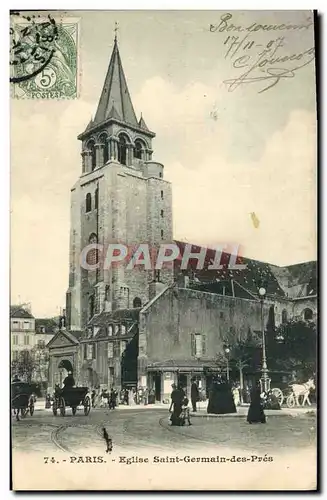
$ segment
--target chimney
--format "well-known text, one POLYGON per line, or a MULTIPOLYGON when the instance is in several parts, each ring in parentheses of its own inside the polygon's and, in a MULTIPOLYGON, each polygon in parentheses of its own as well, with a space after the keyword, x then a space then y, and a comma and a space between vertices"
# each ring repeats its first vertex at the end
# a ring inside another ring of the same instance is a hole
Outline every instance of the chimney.
POLYGON ((178 288, 188 288, 189 286, 189 280, 190 282, 189 276, 182 274, 183 275, 179 275, 177 279, 177 284, 178 288))

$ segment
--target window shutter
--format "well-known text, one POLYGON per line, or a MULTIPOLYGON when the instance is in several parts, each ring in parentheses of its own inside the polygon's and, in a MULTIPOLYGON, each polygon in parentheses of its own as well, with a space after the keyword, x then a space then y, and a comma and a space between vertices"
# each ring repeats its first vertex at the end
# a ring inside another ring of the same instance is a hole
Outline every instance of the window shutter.
POLYGON ((202 335, 202 354, 203 356, 206 355, 206 336, 204 335, 202 335))
POLYGON ((195 356, 196 352, 195 338, 195 334, 193 333, 191 333, 191 355, 194 356, 195 356))
POLYGON ((84 346, 84 360, 87 359, 87 344, 84 344, 83 348, 84 346))
POLYGON ((92 345, 92 359, 96 359, 96 345, 94 342, 92 345))

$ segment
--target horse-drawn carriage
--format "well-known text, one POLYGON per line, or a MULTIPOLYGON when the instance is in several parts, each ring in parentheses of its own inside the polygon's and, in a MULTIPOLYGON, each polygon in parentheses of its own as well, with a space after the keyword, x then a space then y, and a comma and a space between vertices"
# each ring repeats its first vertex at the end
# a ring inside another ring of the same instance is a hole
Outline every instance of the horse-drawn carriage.
POLYGON ((306 402, 311 407, 311 403, 309 397, 310 391, 315 389, 314 381, 311 377, 308 381, 302 384, 293 383, 286 386, 282 389, 276 387, 271 389, 272 394, 276 397, 280 405, 281 406, 285 401, 289 409, 295 406, 300 406, 300 397, 301 399, 301 405, 304 406, 306 402))
POLYGON ((91 405, 91 398, 89 394, 89 389, 85 387, 65 387, 61 389, 58 386, 55 390, 52 408, 54 416, 57 416, 58 409, 61 416, 65 416, 66 412, 66 407, 72 407, 72 414, 75 415, 78 407, 83 405, 84 409, 84 415, 88 415, 90 413, 91 405))
POLYGON ((31 384, 24 382, 19 381, 11 383, 11 407, 14 415, 19 422, 19 414, 23 419, 29 412, 32 417, 34 411, 34 403, 33 390, 31 384))

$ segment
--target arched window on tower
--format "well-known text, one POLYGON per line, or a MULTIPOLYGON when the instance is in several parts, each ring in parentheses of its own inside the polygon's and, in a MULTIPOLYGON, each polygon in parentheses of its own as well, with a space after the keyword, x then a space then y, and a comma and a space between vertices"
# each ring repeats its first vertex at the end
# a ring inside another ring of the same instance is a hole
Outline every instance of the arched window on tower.
POLYGON ((133 301, 133 308, 137 308, 142 307, 142 303, 140 298, 139 297, 135 297, 133 301))
POLYGON ((95 142, 94 140, 90 140, 88 143, 88 148, 90 152, 91 156, 91 162, 92 172, 96 167, 96 153, 95 142))
POLYGON ((126 139, 124 135, 120 135, 119 137, 118 148, 118 162, 125 165, 127 164, 127 143, 126 139))
POLYGON ((95 209, 98 209, 99 197, 99 190, 100 189, 96 188, 95 193, 95 209))
POLYGON ((102 134, 99 139, 99 141, 103 148, 103 164, 106 164, 109 159, 109 145, 108 138, 106 134, 102 134))
POLYGON ((312 321, 313 319, 313 313, 312 309, 308 308, 306 308, 303 312, 303 316, 305 321, 312 321))
MULTIPOLYGON (((86 260, 88 265, 92 266, 97 264, 98 262, 98 249, 96 248, 92 248, 88 251, 87 255, 87 259, 86 260)), ((90 245, 94 244, 93 245, 97 244, 98 240, 96 234, 94 233, 92 233, 89 238, 89 243, 90 245)))
POLYGON ((86 195, 85 202, 85 212, 90 212, 92 209, 92 198, 91 193, 87 193, 86 195))
POLYGON ((134 157, 138 159, 142 159, 142 152, 143 146, 140 140, 136 140, 135 143, 134 153, 134 157))

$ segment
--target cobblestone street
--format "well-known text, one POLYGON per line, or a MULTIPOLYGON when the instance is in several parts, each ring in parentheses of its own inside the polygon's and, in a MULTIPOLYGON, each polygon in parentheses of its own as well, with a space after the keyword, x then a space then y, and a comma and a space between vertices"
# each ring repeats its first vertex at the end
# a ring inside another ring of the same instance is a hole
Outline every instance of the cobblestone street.
POLYGON ((183 449, 198 449, 215 445, 220 451, 233 449, 269 453, 288 451, 315 446, 316 432, 316 416, 308 411, 292 416, 284 414, 268 416, 267 425, 248 425, 244 415, 220 417, 192 417, 192 427, 171 427, 168 422, 169 416, 167 409, 146 409, 142 408, 130 409, 119 408, 113 411, 101 409, 92 410, 87 418, 80 409, 74 417, 69 409, 65 417, 53 417, 51 410, 37 410, 32 417, 28 416, 19 422, 13 421, 12 432, 14 449, 18 451, 48 452, 61 450, 71 453, 87 453, 88 448, 97 449, 99 453, 104 452, 105 444, 101 430, 104 426, 113 441, 114 451, 133 451, 153 448, 165 451, 179 451, 183 449))

